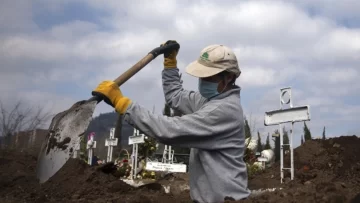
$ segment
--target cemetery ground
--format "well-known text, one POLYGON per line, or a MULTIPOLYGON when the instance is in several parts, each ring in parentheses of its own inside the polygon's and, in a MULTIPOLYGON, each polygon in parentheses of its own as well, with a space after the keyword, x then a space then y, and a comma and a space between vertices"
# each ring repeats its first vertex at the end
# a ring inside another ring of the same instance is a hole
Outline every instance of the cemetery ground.
MULTIPOLYGON (((92 167, 78 159, 70 159, 59 172, 41 186, 36 179, 36 167, 37 155, 30 152, 20 151, 0 150, 0 202, 6 203, 15 202, 117 202, 140 203, 144 202, 169 203, 191 202, 189 191, 187 187, 188 179, 188 174, 170 174, 155 182, 138 188, 130 186, 115 176, 111 168, 92 167), (163 185, 171 185, 170 192, 165 190, 163 185)), ((285 182, 280 184, 280 164, 277 162, 272 166, 260 172, 252 174, 249 180, 249 187, 255 194, 248 199, 239 202, 360 202, 360 138, 353 136, 343 136, 336 138, 332 138, 324 140, 309 140, 294 150, 295 170, 295 179, 291 182, 289 174, 285 173, 285 182), (277 190, 260 193, 255 191, 262 189, 273 189, 277 190), (353 199, 358 195, 357 200, 353 199)), ((290 164, 288 154, 284 158, 285 167, 290 164)), ((225 202, 234 202, 229 199, 225 202)))

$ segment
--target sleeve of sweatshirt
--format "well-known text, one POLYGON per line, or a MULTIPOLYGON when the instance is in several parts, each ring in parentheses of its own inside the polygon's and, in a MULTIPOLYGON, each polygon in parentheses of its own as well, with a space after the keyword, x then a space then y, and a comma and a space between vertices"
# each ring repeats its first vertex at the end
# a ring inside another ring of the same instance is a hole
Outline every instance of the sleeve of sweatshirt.
POLYGON ((137 128, 148 136, 152 137, 164 144, 183 147, 204 149, 205 150, 214 150, 224 148, 229 148, 233 147, 234 143, 231 143, 231 139, 226 138, 233 135, 234 129, 238 127, 238 123, 231 117, 224 117, 223 109, 219 106, 211 105, 205 106, 194 113, 182 116, 183 117, 169 117, 153 113, 136 103, 132 103, 124 115, 125 121, 137 128))
POLYGON ((166 102, 172 108, 179 111, 184 114, 189 114, 194 112, 200 108, 207 100, 201 96, 199 92, 184 90, 180 81, 179 70, 178 68, 166 68, 162 71, 162 75, 163 89, 164 93, 166 102))

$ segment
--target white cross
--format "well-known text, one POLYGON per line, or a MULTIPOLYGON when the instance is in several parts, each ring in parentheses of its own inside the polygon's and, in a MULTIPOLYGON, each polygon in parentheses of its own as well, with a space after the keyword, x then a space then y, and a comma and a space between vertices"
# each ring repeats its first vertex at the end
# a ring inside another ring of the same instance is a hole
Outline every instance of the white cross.
POLYGON ((294 177, 294 167, 293 148, 292 144, 293 138, 293 126, 295 122, 308 121, 310 120, 310 114, 309 105, 304 106, 294 107, 291 98, 291 87, 290 87, 280 89, 280 109, 268 112, 265 112, 265 116, 264 123, 265 126, 275 125, 279 125, 280 137, 280 161, 281 183, 283 182, 284 174, 284 170, 291 170, 291 181, 294 177), (291 168, 284 168, 283 163, 283 145, 284 147, 283 138, 283 130, 281 124, 288 123, 291 122, 291 129, 290 134, 289 143, 291 162, 291 168), (283 109, 283 104, 289 104, 291 108, 283 109), (287 92, 289 95, 289 99, 286 101, 284 101, 284 97, 287 92))
POLYGON ((138 152, 138 144, 140 143, 144 143, 145 141, 145 136, 144 134, 140 134, 139 132, 140 131, 135 128, 134 127, 134 132, 133 136, 130 136, 129 139, 129 145, 133 145, 132 156, 132 164, 131 177, 132 179, 136 179, 137 171, 138 152))
POLYGON ((109 139, 108 137, 105 141, 105 146, 108 147, 107 160, 107 162, 111 162, 112 161, 113 147, 113 146, 117 146, 118 142, 118 138, 114 138, 115 128, 111 128, 110 130, 110 134, 109 139))
POLYGON ((90 165, 92 164, 93 150, 94 149, 96 148, 96 141, 94 141, 94 135, 96 134, 92 134, 91 133, 90 138, 87 143, 88 157, 88 164, 90 165))

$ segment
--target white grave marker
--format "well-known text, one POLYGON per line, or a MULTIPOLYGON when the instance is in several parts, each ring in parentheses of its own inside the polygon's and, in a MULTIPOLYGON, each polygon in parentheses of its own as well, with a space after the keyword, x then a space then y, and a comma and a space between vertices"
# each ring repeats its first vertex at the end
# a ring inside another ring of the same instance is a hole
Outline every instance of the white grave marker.
POLYGON ((107 146, 108 147, 107 160, 105 161, 110 162, 112 161, 113 147, 113 146, 117 146, 118 142, 118 138, 114 138, 115 128, 111 128, 110 130, 110 134, 109 139, 108 137, 105 141, 105 146, 107 146))
POLYGON ((91 132, 88 137, 87 147, 88 153, 88 164, 90 165, 92 164, 93 150, 94 149, 96 148, 96 141, 94 141, 94 139, 95 133, 93 132, 91 132))
POLYGON ((129 145, 133 145, 132 156, 132 164, 131 177, 132 179, 136 179, 137 166, 138 150, 138 144, 140 143, 144 143, 145 141, 144 137, 146 136, 144 134, 140 134, 139 132, 140 131, 135 128, 134 127, 134 132, 133 136, 130 136, 129 139, 129 145))
POLYGON ((188 167, 184 164, 179 164, 175 163, 169 164, 171 163, 153 162, 147 162, 146 165, 146 170, 153 171, 157 171, 176 172, 180 172, 185 173, 187 168, 188 167))
POLYGON ((272 111, 265 112, 264 124, 266 126, 275 125, 279 125, 280 139, 280 161, 281 183, 283 183, 284 174, 284 170, 291 170, 291 181, 294 177, 294 171, 293 148, 292 144, 293 138, 293 126, 295 122, 308 121, 310 120, 310 114, 309 105, 305 106, 293 107, 291 96, 291 87, 289 87, 280 89, 280 109, 272 111), (291 122, 291 128, 289 141, 289 145, 291 156, 290 154, 291 160, 291 168, 284 168, 283 163, 283 149, 284 145, 283 140, 283 130, 281 124, 291 122), (286 101, 283 99, 287 92, 289 95, 289 99, 286 101), (286 109, 282 109, 284 104, 289 104, 290 108, 286 109))

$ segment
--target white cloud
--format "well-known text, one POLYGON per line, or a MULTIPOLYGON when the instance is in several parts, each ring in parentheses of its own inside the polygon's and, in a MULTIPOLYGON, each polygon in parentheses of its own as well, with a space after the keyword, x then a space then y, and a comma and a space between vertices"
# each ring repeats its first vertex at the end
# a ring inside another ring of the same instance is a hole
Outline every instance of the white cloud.
POLYGON ((12 60, 25 59, 33 59, 47 61, 64 60, 70 56, 69 50, 66 45, 61 42, 36 38, 26 37, 22 37, 16 36, 18 37, 9 37, 4 40, 0 40, 0 53, 2 53, 2 56, 8 57, 12 60))
POLYGON ((273 63, 284 61, 288 57, 287 53, 285 53, 279 50, 274 47, 266 46, 240 46, 238 47, 233 49, 233 50, 238 57, 239 63, 241 64, 246 63, 244 64, 250 63, 254 63, 259 62, 260 59, 262 62, 273 63))
POLYGON ((329 71, 329 75, 328 76, 329 82, 336 84, 337 83, 342 83, 347 82, 345 83, 351 82, 355 82, 358 80, 359 80, 360 75, 359 71, 358 71, 353 68, 340 68, 342 69, 337 69, 329 71))
POLYGON ((241 76, 241 79, 239 79, 241 83, 247 86, 260 86, 271 85, 277 82, 275 75, 275 70, 263 68, 264 67, 244 67, 243 70, 244 71, 241 76))
MULTIPOLYGON (((114 60, 125 59, 132 56, 141 54, 146 55, 153 47, 158 46, 157 42, 161 41, 162 33, 156 30, 145 30, 139 34, 128 31, 122 32, 121 34, 111 33, 104 33, 96 32, 76 41, 65 41, 55 39, 21 36, 4 38, 6 39, 0 41, 0 52, 3 56, 10 57, 14 60, 21 58, 33 59, 45 61, 52 61, 72 59, 76 58, 84 60, 100 59, 101 60, 114 60)), ((54 29, 68 30, 64 37, 69 34, 70 30, 73 25, 66 25, 54 29)), ((53 29, 50 35, 54 35, 53 29)), ((80 30, 76 27, 75 32, 80 30)))
MULTIPOLYGON (((8 11, 0 12, 0 41, 1 93, 6 94, 18 88, 19 95, 31 102, 54 106, 53 110, 66 109, 82 95, 90 95, 90 91, 102 80, 112 80, 129 68, 144 56, 152 49, 168 39, 175 39, 180 42, 181 48, 178 57, 179 68, 183 74, 184 88, 197 90, 197 79, 185 74, 185 66, 197 58, 202 48, 210 44, 220 43, 231 47, 237 55, 242 72, 237 84, 242 86, 242 99, 245 112, 252 112, 262 126, 263 112, 277 108, 279 89, 284 86, 293 86, 295 103, 302 105, 310 104, 315 118, 308 124, 319 134, 323 125, 335 124, 334 116, 341 116, 340 120, 348 122, 355 117, 358 106, 347 106, 346 99, 339 96, 359 97, 360 84, 357 79, 359 75, 360 55, 360 29, 342 26, 337 20, 347 18, 359 9, 332 2, 340 8, 334 10, 323 1, 216 1, 139 1, 116 1, 80 0, 76 1, 91 7, 96 12, 107 13, 96 20, 109 28, 105 29, 97 23, 78 20, 55 24, 44 30, 39 29, 32 17, 36 13, 46 10, 61 13, 70 1, 52 1, 36 0, 42 9, 34 7, 29 3, 16 4, 8 0, 6 4, 8 11), (78 91, 84 90, 83 94, 76 96, 72 89, 67 89, 68 95, 60 96, 51 90, 72 87, 78 91), (313 7, 322 12, 316 15, 310 14, 304 8, 313 7), (12 84, 8 88, 3 84, 12 84), (336 110, 344 107, 344 111, 336 110)), ((158 57, 120 88, 124 94, 144 106, 152 110, 154 103, 159 113, 164 102, 161 84, 162 56, 158 57)), ((96 113, 112 110, 103 104, 97 108, 96 113)))
POLYGON ((14 4, 12 0, 2 0, 0 8, 0 32, 3 33, 8 33, 6 34, 22 31, 31 31, 35 29, 37 27, 33 21, 31 20, 33 16, 30 7, 31 9, 31 3, 30 1, 26 1, 21 3, 15 3, 14 4))
POLYGON ((55 39, 63 41, 71 41, 73 42, 81 39, 90 34, 98 31, 98 25, 97 25, 93 23, 77 20, 71 22, 54 26, 49 30, 49 35, 55 39))
POLYGON ((297 0, 293 0, 291 1, 298 5, 313 12, 316 12, 316 15, 320 15, 339 21, 353 19, 355 20, 360 18, 360 2, 356 0, 344 0, 340 1, 334 0, 319 0, 315 1, 311 0, 303 0, 299 1, 297 0))
POLYGON ((338 29, 334 29, 327 34, 324 34, 314 46, 315 50, 315 54, 323 60, 327 60, 329 62, 334 62, 338 61, 342 62, 357 61, 357 63, 360 59, 360 29, 337 28, 338 29))

